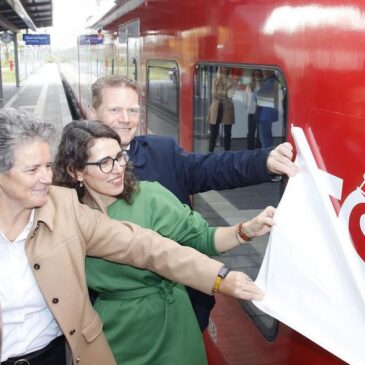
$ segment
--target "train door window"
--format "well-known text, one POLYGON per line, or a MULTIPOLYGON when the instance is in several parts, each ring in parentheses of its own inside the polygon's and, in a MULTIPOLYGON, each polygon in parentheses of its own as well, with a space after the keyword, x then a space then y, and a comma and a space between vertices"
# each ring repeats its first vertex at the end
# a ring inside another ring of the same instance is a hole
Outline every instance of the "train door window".
POLYGON ((179 132, 179 81, 178 83, 179 77, 177 63, 170 61, 148 61, 147 66, 147 123, 148 133, 163 135, 168 135, 172 137, 178 142, 179 132))
MULTIPOLYGON (((275 147, 286 139, 286 85, 283 77, 279 70, 269 67, 207 63, 197 64, 194 75, 194 89, 193 93, 194 101, 194 134, 193 147, 195 152, 199 152, 252 149, 260 147, 275 147)), ((231 190, 198 194, 193 197, 194 209, 200 212, 211 225, 218 226, 232 225, 251 218, 258 214, 262 209, 269 205, 277 206, 284 188, 283 183, 268 182, 263 184, 231 190)), ((217 258, 229 267, 245 272, 253 278, 257 276, 267 244, 268 237, 256 238, 254 243, 240 246, 224 255, 217 258)), ((248 314, 256 323, 257 327, 267 340, 274 340, 277 332, 277 321, 261 312, 249 302, 242 300, 241 305, 248 314)))
POLYGON ((140 50, 140 23, 138 19, 127 24, 118 27, 118 41, 117 48, 118 52, 117 67, 118 72, 125 74, 131 79, 135 80, 139 80, 139 74, 140 70, 139 63, 140 58, 139 54, 140 50))
POLYGON ((278 71, 273 69, 257 68, 257 69, 223 65, 207 64, 199 64, 196 69, 194 80, 195 89, 194 94, 194 148, 203 152, 209 150, 214 151, 228 150, 253 149, 259 147, 272 147, 282 142, 285 137, 285 127, 284 112, 285 90, 283 80, 278 71))

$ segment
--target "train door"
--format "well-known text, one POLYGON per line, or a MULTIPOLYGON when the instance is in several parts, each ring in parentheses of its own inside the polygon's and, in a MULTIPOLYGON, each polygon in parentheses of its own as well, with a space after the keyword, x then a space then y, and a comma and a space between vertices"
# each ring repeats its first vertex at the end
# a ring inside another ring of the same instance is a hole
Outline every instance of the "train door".
POLYGON ((127 75, 131 79, 138 81, 140 81, 140 23, 138 19, 129 23, 122 25, 118 27, 118 33, 117 56, 117 72, 127 75))
MULTIPOLYGON (((259 147, 274 147, 286 140, 287 121, 286 102, 286 84, 279 70, 267 67, 206 63, 200 63, 195 67, 193 96, 194 100, 194 136, 193 147, 195 152, 202 152, 230 150, 255 149, 259 147)), ((250 355, 246 355, 243 344, 256 337, 255 344, 259 345, 268 341, 275 341, 278 333, 278 321, 257 309, 251 302, 231 300, 218 296, 216 305, 210 318, 209 331, 211 341, 215 344, 229 365, 245 363, 250 364, 259 362, 250 355), (246 360, 245 356, 252 357, 246 360)), ((250 219, 268 205, 277 206, 284 188, 284 182, 270 182, 264 184, 224 191, 211 191, 193 196, 194 209, 200 212, 211 225, 224 226, 236 224, 245 219, 250 219)), ((252 244, 243 245, 217 258, 231 268, 243 271, 254 279, 257 275, 265 252, 268 237, 261 237, 252 244)), ((211 352, 207 346, 208 358, 211 352)), ((272 363, 281 363, 275 359, 272 363)))

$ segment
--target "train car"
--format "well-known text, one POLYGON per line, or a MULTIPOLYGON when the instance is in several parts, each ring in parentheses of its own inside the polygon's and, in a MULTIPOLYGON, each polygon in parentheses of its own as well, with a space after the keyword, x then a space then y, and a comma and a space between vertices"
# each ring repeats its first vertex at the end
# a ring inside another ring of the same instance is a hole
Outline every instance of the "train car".
MULTIPOLYGON (((141 105, 143 113, 141 132, 169 135, 177 139, 182 147, 190 151, 220 150, 227 147, 223 127, 219 129, 217 139, 212 141, 212 131, 209 122, 213 115, 217 80, 223 76, 226 81, 225 102, 231 111, 231 149, 252 148, 269 145, 274 146, 290 138, 289 126, 293 124, 304 129, 319 167, 343 180, 343 193, 341 199, 332 202, 338 214, 347 197, 352 196, 347 218, 353 242, 359 255, 365 259, 364 191, 365 165, 361 161, 365 151, 365 103, 362 96, 365 89, 365 4, 361 1, 318 0, 310 3, 298 0, 221 0, 213 2, 208 0, 181 1, 135 0, 121 0, 93 26, 97 29, 103 28, 106 36, 101 44, 81 44, 61 60, 61 72, 73 91, 82 114, 88 116, 91 83, 104 74, 123 73, 139 81, 142 87, 141 105), (266 111, 266 128, 257 132, 259 123, 256 110, 266 111)), ((205 335, 210 364, 252 364, 307 365, 344 364, 341 360, 276 320, 260 313, 250 304, 219 297, 209 330, 205 335)), ((277 204, 283 189, 266 186, 256 197, 266 194, 270 203, 277 204)), ((261 209, 263 203, 258 202, 251 209, 261 209)))

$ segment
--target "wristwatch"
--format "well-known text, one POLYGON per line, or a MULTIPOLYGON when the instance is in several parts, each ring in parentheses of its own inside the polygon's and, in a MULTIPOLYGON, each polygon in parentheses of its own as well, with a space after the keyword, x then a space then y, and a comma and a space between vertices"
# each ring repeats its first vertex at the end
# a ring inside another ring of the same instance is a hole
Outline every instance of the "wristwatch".
POLYGON ((214 283, 213 287, 212 292, 215 293, 219 292, 219 288, 222 280, 227 276, 230 271, 230 269, 224 265, 220 270, 214 283))

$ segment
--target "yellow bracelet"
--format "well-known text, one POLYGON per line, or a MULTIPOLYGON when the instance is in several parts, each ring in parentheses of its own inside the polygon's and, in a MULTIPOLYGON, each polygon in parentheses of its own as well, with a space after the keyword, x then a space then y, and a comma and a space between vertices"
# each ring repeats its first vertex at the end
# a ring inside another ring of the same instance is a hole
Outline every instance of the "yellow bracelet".
POLYGON ((212 291, 214 293, 218 293, 219 291, 219 287, 222 280, 223 279, 219 276, 217 276, 214 283, 212 291))
POLYGON ((212 293, 217 293, 219 292, 219 288, 222 280, 223 279, 227 276, 230 271, 231 270, 224 265, 220 270, 216 278, 213 286, 212 293))

